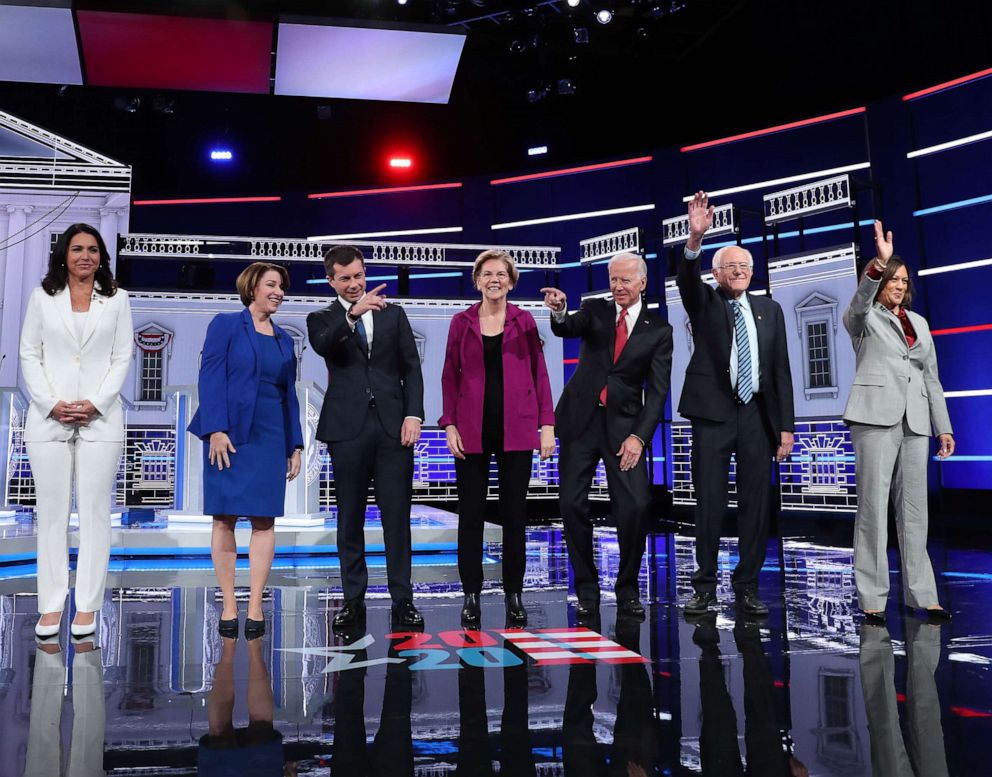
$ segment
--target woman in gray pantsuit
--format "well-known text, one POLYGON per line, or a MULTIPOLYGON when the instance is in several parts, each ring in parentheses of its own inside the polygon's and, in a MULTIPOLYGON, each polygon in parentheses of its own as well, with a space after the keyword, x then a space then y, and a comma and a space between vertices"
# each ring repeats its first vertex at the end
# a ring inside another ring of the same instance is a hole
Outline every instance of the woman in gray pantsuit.
POLYGON ((955 446, 943 391, 938 376, 935 348, 926 319, 910 311, 912 292, 907 266, 893 254, 892 233, 883 234, 881 221, 874 221, 876 258, 867 266, 843 320, 856 350, 857 369, 843 419, 850 429, 855 450, 859 505, 855 524, 854 559, 859 605, 869 622, 884 623, 889 581, 887 554, 887 517, 890 494, 893 498, 902 564, 905 604, 925 610, 932 619, 950 620, 950 614, 939 606, 932 567, 927 552, 927 465, 931 427, 939 439, 938 457, 943 459, 953 454, 955 446))

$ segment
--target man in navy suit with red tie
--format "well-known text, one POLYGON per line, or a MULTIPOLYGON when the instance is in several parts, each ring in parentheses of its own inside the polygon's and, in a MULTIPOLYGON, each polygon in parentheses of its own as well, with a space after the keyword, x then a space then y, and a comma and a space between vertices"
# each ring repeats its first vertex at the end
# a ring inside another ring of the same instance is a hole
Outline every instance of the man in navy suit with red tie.
POLYGON ((638 577, 643 556, 651 494, 650 472, 642 455, 662 416, 669 386, 672 354, 672 327, 649 310, 641 297, 646 286, 647 267, 642 257, 624 252, 611 258, 608 268, 612 299, 588 299, 571 315, 566 313, 566 294, 555 288, 542 289, 545 304, 552 312, 551 330, 560 337, 578 337, 582 340, 577 368, 564 389, 556 409, 556 427, 561 445, 559 459, 559 494, 566 541, 578 600, 577 614, 580 620, 594 618, 599 612, 599 579, 594 559, 593 529, 589 516, 588 494, 599 460, 604 461, 620 552, 620 564, 615 588, 618 615, 642 619, 646 613, 639 599, 638 577))

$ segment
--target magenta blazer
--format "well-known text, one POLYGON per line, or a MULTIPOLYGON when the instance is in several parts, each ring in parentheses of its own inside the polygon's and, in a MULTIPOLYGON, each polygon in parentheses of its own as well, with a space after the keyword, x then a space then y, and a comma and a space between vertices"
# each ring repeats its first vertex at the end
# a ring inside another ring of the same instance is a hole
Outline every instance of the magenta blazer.
MULTIPOLYGON (((504 450, 533 450, 539 447, 539 426, 554 425, 555 420, 550 384, 536 323, 532 315, 508 302, 502 347, 504 395, 504 450)), ((479 312, 480 302, 451 318, 441 382, 442 387, 443 413, 437 422, 442 428, 453 424, 458 428, 466 453, 482 454, 482 430, 485 383, 484 357, 479 312)))

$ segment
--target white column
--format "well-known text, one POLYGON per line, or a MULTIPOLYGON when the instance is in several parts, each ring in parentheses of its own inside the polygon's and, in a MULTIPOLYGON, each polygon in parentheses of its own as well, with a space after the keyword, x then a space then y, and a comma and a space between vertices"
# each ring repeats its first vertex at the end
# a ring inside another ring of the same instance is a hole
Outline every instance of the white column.
POLYGON ((99 209, 100 217, 99 231, 106 244, 110 258, 111 270, 116 273, 116 265, 117 243, 119 232, 119 218, 124 212, 122 208, 114 207, 102 207, 99 209))
POLYGON ((16 385, 19 373, 18 354, 19 333, 23 309, 27 302, 22 293, 22 286, 28 243, 24 240, 27 217, 35 208, 30 205, 7 205, 6 209, 9 216, 7 230, 9 243, 5 252, 5 262, 4 271, 0 281, 3 285, 3 308, 0 320, 0 386, 9 386, 16 385))

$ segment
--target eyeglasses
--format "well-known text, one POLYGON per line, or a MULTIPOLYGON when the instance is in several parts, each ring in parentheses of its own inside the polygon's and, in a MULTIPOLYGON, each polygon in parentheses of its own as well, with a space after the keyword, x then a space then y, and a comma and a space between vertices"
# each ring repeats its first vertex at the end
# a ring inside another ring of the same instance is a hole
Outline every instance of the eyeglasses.
POLYGON ((752 268, 750 264, 746 263, 730 263, 726 264, 723 264, 715 269, 721 269, 730 272, 735 272, 739 271, 744 272, 750 272, 752 268))

